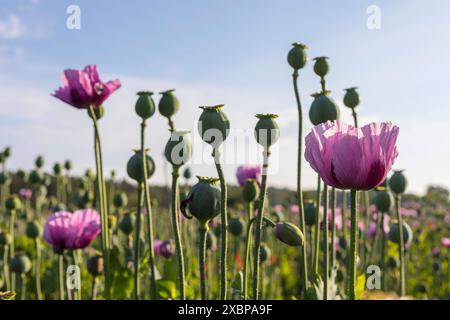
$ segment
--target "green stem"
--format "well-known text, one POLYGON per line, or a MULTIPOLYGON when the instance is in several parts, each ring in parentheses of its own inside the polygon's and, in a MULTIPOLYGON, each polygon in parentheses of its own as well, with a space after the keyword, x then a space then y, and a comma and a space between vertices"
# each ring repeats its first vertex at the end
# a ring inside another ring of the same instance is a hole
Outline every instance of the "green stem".
POLYGON ((248 299, 247 298, 248 286, 247 280, 248 276, 248 271, 249 255, 250 251, 251 235, 250 230, 252 218, 253 207, 253 203, 251 200, 248 204, 248 221, 246 237, 245 244, 245 251, 243 277, 243 283, 244 281, 243 288, 243 292, 244 300, 248 299))
POLYGON ((356 273, 357 248, 358 232, 358 221, 357 200, 358 196, 356 190, 351 190, 351 222, 350 245, 349 270, 348 274, 349 280, 348 296, 349 300, 355 300, 356 273))
POLYGON ((345 238, 347 238, 347 195, 345 190, 342 190, 341 195, 341 206, 342 224, 342 233, 345 238))
POLYGON ((142 166, 142 170, 144 177, 144 183, 143 181, 145 195, 145 199, 147 211, 147 234, 149 246, 149 256, 150 278, 150 289, 151 297, 154 301, 156 298, 156 275, 154 255, 154 251, 153 238, 154 240, 153 231, 153 226, 152 211, 150 193, 149 187, 147 183, 148 177, 148 169, 146 163, 145 140, 145 130, 146 124, 144 119, 141 124, 141 152, 142 166))
POLYGON ((331 236, 330 247, 331 251, 330 260, 330 264, 331 268, 334 268, 335 264, 336 256, 336 250, 334 240, 335 242, 336 232, 336 219, 335 221, 336 215, 335 217, 336 209, 336 191, 334 187, 333 187, 331 191, 331 211, 332 215, 331 224, 331 236))
POLYGON ((227 249, 228 233, 227 198, 227 188, 225 179, 220 162, 220 154, 218 149, 214 148, 212 155, 215 161, 216 169, 219 177, 221 190, 221 255, 220 264, 221 268, 220 291, 220 300, 226 300, 227 294, 227 249))
MULTIPOLYGON (((299 123, 298 132, 298 144, 297 167, 297 196, 299 211, 299 223, 300 229, 306 238, 305 220, 304 215, 304 206, 302 188, 301 180, 302 164, 302 152, 303 136, 302 138, 303 120, 302 109, 298 87, 298 70, 295 70, 293 74, 293 82, 296 100, 298 111, 298 119, 299 123)), ((302 263, 300 267, 300 272, 301 278, 303 282, 303 289, 306 294, 308 287, 308 275, 307 256, 306 247, 307 239, 305 239, 304 245, 300 249, 300 254, 302 263)))
POLYGON ((64 258, 63 253, 59 253, 61 254, 58 254, 58 269, 59 287, 59 298, 60 300, 64 300, 64 258))
POLYGON ((320 213, 321 185, 321 179, 319 175, 318 176, 317 184, 316 197, 316 218, 314 240, 315 245, 313 267, 313 271, 314 277, 313 279, 317 277, 319 273, 319 264, 320 242, 320 213))
POLYGON ((208 225, 206 224, 204 225, 199 227, 199 260, 200 282, 201 299, 204 300, 208 299, 207 298, 206 287, 206 271, 205 267, 206 253, 206 242, 208 230, 208 225))
POLYGON ((400 263, 400 293, 399 291, 400 296, 405 296, 406 294, 405 267, 405 246, 404 241, 403 224, 403 220, 400 211, 400 203, 401 199, 400 195, 396 195, 395 198, 395 206, 398 223, 399 235, 399 241, 398 248, 400 263))
POLYGON ((41 254, 41 250, 40 239, 36 237, 35 242, 36 257, 35 266, 35 271, 36 291, 36 296, 38 300, 42 300, 42 296, 41 283, 40 274, 41 254))
MULTIPOLYGON (((15 210, 11 210, 10 213, 9 232, 11 239, 11 241, 9 249, 9 261, 10 261, 14 258, 15 254, 15 222, 16 214, 15 210)), ((15 291, 16 287, 16 274, 13 272, 10 273, 11 289, 13 291, 15 291)))
POLYGON ((263 169, 261 189, 259 200, 259 206, 258 210, 257 223, 255 231, 254 259, 253 289, 253 296, 254 300, 258 300, 260 297, 259 287, 260 273, 260 260, 261 232, 263 223, 264 213, 264 207, 266 194, 267 184, 267 177, 268 161, 270 154, 270 149, 263 151, 263 169))
POLYGON ((97 280, 96 276, 94 276, 92 277, 91 294, 91 300, 96 300, 97 290, 97 280))
POLYGON ((6 244, 3 248, 4 251, 3 256, 3 272, 7 291, 11 291, 11 287, 10 278, 8 256, 9 250, 9 246, 7 245, 6 244))
MULTIPOLYGON (((381 220, 380 225, 381 225, 380 229, 381 235, 381 243, 380 264, 381 270, 385 271, 385 255, 386 239, 386 235, 384 231, 384 213, 381 213, 381 220)), ((382 284, 383 286, 383 291, 386 291, 386 278, 387 280, 386 272, 383 272, 382 276, 383 278, 382 284)))
POLYGON ((324 251, 324 273, 323 280, 324 278, 323 284, 324 300, 328 300, 328 291, 329 269, 329 246, 330 246, 328 234, 329 233, 328 228, 328 185, 324 183, 323 198, 324 203, 323 204, 323 215, 324 233, 323 237, 324 251))
POLYGON ((178 211, 177 202, 178 188, 179 166, 173 166, 172 177, 171 214, 172 220, 172 224, 174 235, 175 240, 178 263, 178 267, 180 298, 181 300, 185 300, 185 274, 184 259, 183 250, 180 233, 178 211))
POLYGON ((134 248, 134 299, 139 301, 140 287, 139 275, 140 259, 140 245, 141 223, 141 211, 143 203, 144 197, 143 188, 143 184, 142 182, 138 184, 138 191, 136 217, 135 241, 134 248))

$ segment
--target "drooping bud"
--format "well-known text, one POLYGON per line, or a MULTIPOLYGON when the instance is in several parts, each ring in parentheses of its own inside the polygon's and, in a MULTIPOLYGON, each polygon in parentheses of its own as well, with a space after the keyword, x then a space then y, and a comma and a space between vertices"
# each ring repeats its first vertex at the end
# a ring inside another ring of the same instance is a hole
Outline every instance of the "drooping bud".
POLYGON ((236 237, 241 235, 243 233, 244 227, 244 223, 242 219, 238 218, 231 218, 228 222, 228 229, 232 235, 236 236, 236 237))
POLYGON ((25 253, 20 252, 15 255, 10 262, 10 267, 11 271, 17 274, 23 274, 29 272, 31 268, 31 262, 29 258, 25 253))
POLYGON ((36 159, 35 162, 36 167, 38 168, 42 168, 44 165, 45 164, 44 159, 40 154, 36 159))
POLYGON ((312 94, 314 98, 309 111, 309 117, 311 122, 315 125, 329 121, 334 121, 339 119, 340 113, 339 108, 337 104, 329 95, 331 91, 326 91, 324 92, 312 94))
POLYGON ((394 194, 399 195, 404 193, 406 189, 407 185, 407 181, 406 178, 403 173, 403 169, 398 171, 394 171, 394 174, 390 177, 389 182, 389 187, 394 194))
POLYGON ((99 254, 97 252, 97 254, 89 258, 87 262, 87 269, 90 274, 94 277, 96 277, 102 274, 103 274, 104 266, 104 262, 103 257, 99 254))
POLYGON ((192 153, 192 147, 190 139, 190 131, 171 131, 171 136, 166 144, 164 153, 167 160, 174 166, 181 166, 185 164, 190 160, 192 153))
POLYGON ((119 222, 118 227, 125 235, 129 235, 133 232, 135 224, 135 214, 125 213, 119 222))
POLYGON ((199 118, 198 127, 198 131, 203 141, 214 146, 214 147, 218 147, 228 136, 230 127, 230 123, 226 114, 222 111, 223 105, 219 105, 210 107, 204 106, 205 107, 200 107, 203 111, 199 118))
POLYGON ((16 195, 12 195, 5 201, 5 205, 6 209, 11 211, 14 210, 20 210, 22 206, 22 204, 19 197, 16 195))
POLYGON ((190 218, 194 217, 199 220, 200 224, 205 225, 212 219, 220 213, 221 203, 220 205, 221 197, 221 190, 217 183, 219 180, 218 178, 198 177, 198 183, 192 187, 189 193, 188 198, 181 203, 181 211, 185 217, 190 218), (190 215, 187 214, 186 209, 188 209, 190 215))
POLYGON ((139 117, 140 117, 144 120, 150 118, 155 112, 155 104, 152 97, 153 93, 153 92, 146 91, 142 91, 137 93, 139 97, 135 105, 135 111, 139 117))
POLYGON ((305 203, 304 208, 304 213, 305 225, 308 226, 314 226, 316 222, 316 209, 315 205, 311 202, 312 203, 305 203))
POLYGON ((377 191, 374 199, 374 203, 378 211, 382 213, 388 213, 391 208, 392 204, 391 194, 387 191, 383 190, 384 191, 377 191))
MULTIPOLYGON (((144 175, 142 171, 141 155, 141 151, 139 150, 134 150, 135 154, 130 158, 127 164, 127 173, 130 178, 138 182, 139 182, 143 181, 144 175)), ((152 158, 148 155, 146 155, 147 159, 147 170, 148 178, 149 178, 154 174, 155 168, 155 164, 152 158)))
POLYGON ((127 206, 128 202, 128 198, 126 194, 127 193, 121 192, 119 193, 118 193, 114 196, 113 203, 116 208, 122 208, 127 206))
POLYGON ((303 245, 304 241, 304 236, 299 228, 293 224, 288 222, 280 222, 275 225, 275 232, 277 239, 286 244, 290 246, 299 246, 303 245))
POLYGON ((360 98, 358 92, 356 91, 357 87, 353 87, 345 89, 346 92, 343 99, 344 105, 352 109, 359 105, 360 101, 360 98))
POLYGON ((258 114, 255 116, 259 119, 255 127, 254 134, 255 132, 255 137, 258 143, 266 149, 270 148, 271 145, 275 144, 278 140, 280 136, 280 130, 278 124, 275 120, 279 116, 275 114, 258 114))
POLYGON ((327 60, 329 59, 328 57, 324 56, 320 57, 317 57, 313 59, 315 62, 314 67, 314 71, 318 76, 323 77, 328 73, 329 69, 329 65, 327 60))
MULTIPOLYGON (((400 232, 398 222, 395 222, 391 224, 388 236, 389 240, 395 243, 399 244, 400 240, 400 232)), ((412 230, 410 226, 405 222, 403 222, 403 234, 404 242, 405 244, 409 244, 412 242, 413 236, 412 230)))
POLYGON ((26 234, 28 238, 35 239, 41 236, 42 234, 42 227, 40 223, 36 220, 34 221, 28 222, 26 228, 26 234))
POLYGON ((258 198, 259 194, 259 187, 256 180, 254 179, 247 179, 243 187, 242 193, 244 200, 244 201, 248 203, 253 202, 258 198))
POLYGON ((289 52, 287 58, 287 60, 289 64, 293 69, 298 70, 303 68, 306 64, 308 59, 307 52, 308 47, 301 43, 297 42, 292 44, 293 46, 289 52))
POLYGON ((158 105, 158 109, 160 114, 167 118, 171 118, 179 109, 179 102, 177 98, 174 94, 175 89, 171 89, 160 93, 162 96, 160 100, 158 105))

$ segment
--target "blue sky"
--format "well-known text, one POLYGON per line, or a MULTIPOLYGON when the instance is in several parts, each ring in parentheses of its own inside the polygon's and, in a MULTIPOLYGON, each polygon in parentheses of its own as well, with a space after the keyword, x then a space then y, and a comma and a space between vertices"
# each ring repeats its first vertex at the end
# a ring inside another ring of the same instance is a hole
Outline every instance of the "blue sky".
MULTIPOLYGON (((310 58, 323 55, 330 56, 331 69, 327 81, 335 99, 341 102, 344 88, 355 85, 360 87, 362 102, 358 109, 362 123, 390 120, 401 127, 398 146, 400 154, 394 168, 404 169, 410 181, 410 191, 423 192, 428 183, 450 186, 450 172, 447 168, 450 152, 446 140, 450 115, 450 43, 448 39, 450 3, 442 1, 233 1, 105 1, 2 0, 0 11, 0 144, 13 146, 12 168, 31 167, 35 156, 40 153, 45 154, 49 164, 69 158, 74 160, 76 173, 93 166, 91 126, 84 113, 64 105, 48 95, 59 85, 60 76, 64 68, 81 68, 90 63, 98 64, 103 79, 120 78, 124 86, 106 102, 107 116, 102 122, 106 168, 114 168, 123 176, 130 149, 138 145, 138 120, 133 111, 136 90, 160 91, 175 87, 183 108, 175 118, 176 126, 191 129, 199 114, 198 105, 225 103, 233 127, 237 129, 251 129, 255 122, 254 113, 279 112, 283 138, 279 143, 278 171, 270 179, 274 185, 293 187, 296 156, 296 110, 291 81, 291 70, 285 61, 292 42, 300 41, 308 45, 310 58), (73 3, 81 8, 81 30, 66 29, 66 8, 73 3), (381 29, 369 30, 365 24, 368 17, 366 10, 369 5, 377 5, 381 11, 381 29)), ((159 168, 154 179, 157 184, 164 181, 165 173, 161 151, 167 136, 165 119, 154 116, 149 125, 148 141, 159 168)), ((305 115, 311 102, 310 94, 320 89, 310 61, 300 75, 300 88, 305 115)), ((315 177, 308 165, 304 163, 306 187, 314 187, 315 177)), ((194 165, 195 174, 214 174, 213 165, 194 165)), ((247 161, 239 159, 225 167, 231 182, 235 166, 247 161)), ((351 121, 349 109, 341 107, 342 119, 351 121)), ((258 150, 251 140, 249 150, 258 150)))

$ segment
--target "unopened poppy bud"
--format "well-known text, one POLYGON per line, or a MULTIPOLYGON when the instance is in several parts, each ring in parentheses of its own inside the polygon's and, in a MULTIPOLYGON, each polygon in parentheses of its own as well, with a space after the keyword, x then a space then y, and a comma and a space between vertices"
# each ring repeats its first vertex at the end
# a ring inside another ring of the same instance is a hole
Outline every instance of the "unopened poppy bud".
POLYGON ((218 147, 228 136, 230 127, 230 123, 228 118, 222 110, 224 105, 219 105, 215 106, 209 106, 199 107, 203 110, 200 116, 198 124, 198 131, 203 141, 216 147, 218 147))
POLYGON ((19 274, 23 274, 29 272, 31 268, 31 262, 28 256, 23 253, 19 252, 20 253, 17 253, 15 257, 14 256, 10 262, 10 268, 13 273, 19 274))
POLYGON ((36 159, 35 162, 36 167, 38 168, 42 168, 44 165, 45 164, 44 159, 43 157, 39 155, 36 159))
POLYGON ((179 102, 177 98, 174 94, 175 89, 171 89, 160 93, 162 96, 159 102, 158 106, 158 110, 160 114, 167 118, 171 118, 179 109, 179 102))
POLYGON ((115 207, 120 208, 126 207, 128 203, 128 198, 126 194, 127 193, 121 192, 119 193, 118 193, 114 196, 113 203, 115 207))
POLYGON ((269 247, 264 243, 262 243, 260 249, 260 262, 263 263, 269 260, 271 256, 271 251, 269 247))
POLYGON ((397 195, 403 194, 405 191, 407 186, 407 182, 406 178, 403 173, 403 169, 398 171, 394 171, 394 174, 390 177, 389 182, 389 187, 392 192, 397 195))
POLYGON ((12 195, 6 200, 5 205, 6 209, 11 210, 9 211, 16 210, 20 210, 22 206, 22 204, 19 197, 16 195, 12 195))
MULTIPOLYGON (((99 107, 95 108, 93 108, 93 113, 94 111, 95 118, 97 121, 104 117, 105 109, 102 104, 99 107)), ((90 111, 88 109, 88 114, 91 119, 92 119, 92 116, 90 111)))
POLYGON ((11 242, 11 236, 7 233, 3 231, 0 231, 0 247, 7 245, 9 245, 11 242))
POLYGON ((62 171, 62 169, 61 164, 57 163, 55 163, 53 167, 53 171, 55 176, 60 176, 62 171))
MULTIPOLYGON (((397 244, 399 244, 400 240, 400 235, 398 222, 395 222, 391 224, 388 236, 389 240, 397 244)), ((410 226, 405 222, 403 222, 403 236, 404 242, 405 244, 409 244, 412 242, 413 236, 412 230, 410 226)))
POLYGON ((191 189, 189 193, 188 198, 181 203, 181 211, 184 216, 188 218, 194 217, 199 221, 201 225, 205 225, 212 219, 220 213, 221 203, 220 205, 221 197, 221 190, 217 184, 220 179, 205 177, 198 177, 198 182, 191 189), (188 209, 190 216, 187 213, 186 209, 188 209))
POLYGON ((242 219, 238 218, 231 218, 228 222, 228 229, 232 235, 236 236, 236 237, 241 235, 243 233, 244 227, 244 223, 242 219))
POLYGON ((258 143, 266 149, 277 142, 280 136, 280 130, 278 125, 275 120, 279 116, 275 114, 258 114, 255 116, 259 119, 255 127, 255 137, 258 143))
POLYGON ((247 179, 243 187, 242 193, 244 200, 248 203, 253 202, 258 198, 259 194, 259 187, 255 179, 247 179))
POLYGON ((287 222, 280 222, 275 225, 275 232, 277 239, 286 244, 290 246, 299 246, 303 245, 304 241, 304 237, 301 231, 298 227, 291 223, 287 222))
POLYGON ((186 164, 190 160, 192 153, 192 147, 190 139, 190 131, 171 131, 171 136, 166 144, 164 153, 167 160, 170 163, 174 166, 180 166, 186 164))
POLYGON ((378 211, 382 213, 388 213, 391 208, 392 202, 390 193, 388 191, 382 190, 384 191, 377 191, 375 196, 374 203, 378 211))
POLYGON ((314 204, 312 203, 305 203, 304 208, 304 217, 306 226, 314 226, 316 222, 316 208, 314 204))
POLYGON ((308 47, 301 43, 297 42, 292 44, 293 46, 289 52, 287 58, 287 60, 289 64, 293 69, 298 70, 303 68, 306 64, 308 59, 307 55, 307 51, 308 47))
POLYGON ((359 105, 360 101, 360 98, 358 92, 356 91, 357 87, 353 87, 345 89, 346 92, 343 99, 344 105, 352 109, 359 105))
POLYGON ((100 254, 96 254, 88 259, 87 264, 87 269, 90 274, 94 277, 96 277, 102 274, 104 269, 104 262, 103 258, 100 254))
POLYGON ((26 234, 28 238, 35 239, 41 236, 42 234, 42 227, 40 223, 36 220, 34 221, 28 222, 26 228, 26 234))
POLYGON ((130 235, 133 232, 135 223, 135 215, 133 214, 127 213, 123 215, 123 216, 119 222, 118 226, 121 231, 126 235, 130 235))
POLYGON ((148 91, 142 91, 137 93, 139 97, 135 105, 135 111, 138 115, 140 117, 144 120, 150 118, 155 112, 155 104, 152 97, 153 93, 148 91))
MULTIPOLYGON (((141 151, 136 149, 134 155, 130 158, 127 164, 127 173, 130 178, 138 182, 139 182, 143 181, 144 175, 142 171, 142 164, 141 151)), ((153 174, 155 170, 155 164, 152 158, 148 155, 146 155, 147 159, 147 174, 149 179, 153 174)))
POLYGON ((67 160, 64 162, 64 166, 65 170, 70 171, 72 168, 72 162, 69 160, 67 160))
POLYGON ((324 57, 317 57, 313 59, 315 62, 314 67, 314 71, 318 76, 323 77, 327 74, 329 70, 328 57, 322 56, 324 57))
POLYGON ((334 121, 338 119, 340 114, 339 108, 337 104, 329 95, 331 91, 324 91, 326 92, 317 93, 313 94, 314 99, 311 105, 309 112, 309 117, 311 122, 315 125, 329 121, 334 121))
POLYGON ((183 172, 183 177, 187 180, 191 179, 192 175, 191 169, 188 167, 186 167, 183 172))
POLYGON ((0 175, 0 185, 2 185, 8 182, 9 180, 8 174, 4 172, 1 172, 0 175))

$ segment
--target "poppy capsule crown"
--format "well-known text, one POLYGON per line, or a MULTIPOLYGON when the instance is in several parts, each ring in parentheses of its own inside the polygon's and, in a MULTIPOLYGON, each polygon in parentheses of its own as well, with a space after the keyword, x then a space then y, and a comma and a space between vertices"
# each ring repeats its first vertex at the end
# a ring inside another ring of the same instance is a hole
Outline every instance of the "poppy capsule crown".
POLYGON ((135 111, 139 117, 140 117, 144 120, 150 118, 155 112, 155 104, 152 97, 153 93, 154 92, 146 91, 141 91, 137 93, 139 97, 135 105, 135 111))
POLYGON ((289 64, 294 70, 298 70, 303 68, 306 64, 308 59, 307 52, 308 47, 301 43, 297 42, 292 44, 293 47, 291 49, 288 54, 287 59, 287 60, 289 64))
POLYGON ((198 107, 203 110, 200 116, 198 124, 198 131, 203 141, 210 144, 214 147, 218 147, 228 137, 230 127, 230 123, 228 118, 222 109, 225 105, 217 105, 213 106, 204 106, 198 107))
POLYGON ((330 121, 334 121, 339 119, 340 113, 339 108, 337 104, 329 95, 331 91, 323 91, 325 92, 315 93, 311 95, 314 99, 311 105, 309 112, 309 117, 312 124, 316 125, 330 121))
POLYGON ((208 222, 220 213, 221 188, 217 185, 219 178, 201 177, 198 176, 198 182, 191 189, 187 198, 181 204, 181 211, 184 216, 189 219, 194 217, 199 220, 200 224, 206 226, 208 222), (186 209, 190 212, 188 213, 186 209))
POLYGON ((255 127, 255 137, 257 142, 266 149, 270 148, 274 144, 279 140, 280 134, 280 130, 278 124, 275 119, 279 116, 275 114, 258 114, 255 116, 259 119, 255 127))
POLYGON ((192 153, 192 147, 190 139, 190 131, 171 131, 171 136, 166 144, 164 153, 167 160, 174 166, 180 166, 186 164, 190 160, 192 153))
POLYGON ((313 59, 315 62, 314 67, 314 71, 318 76, 323 77, 328 73, 329 69, 329 65, 327 60, 329 59, 328 57, 324 56, 320 57, 317 57, 313 59))
POLYGON ((174 94, 175 89, 171 89, 166 91, 160 92, 162 96, 159 102, 158 106, 158 110, 160 114, 167 118, 171 118, 179 109, 179 100, 174 94))
POLYGON ((357 87, 353 87, 345 89, 346 92, 343 99, 344 105, 352 109, 359 105, 360 101, 360 98, 358 92, 356 91, 357 87))
MULTIPOLYGON (((144 177, 144 173, 142 171, 141 154, 141 150, 134 150, 134 154, 129 160, 127 164, 127 173, 130 178, 138 182, 139 182, 143 181, 144 177)), ((148 178, 149 178, 154 174, 155 170, 155 164, 153 159, 148 155, 146 155, 147 169, 148 178)), ((149 149, 145 149, 146 152, 149 149)))

